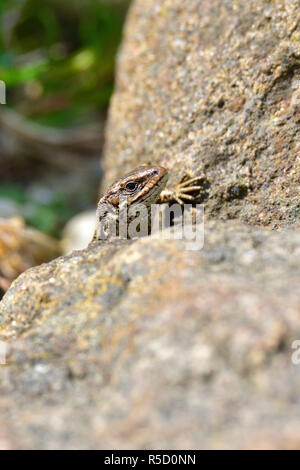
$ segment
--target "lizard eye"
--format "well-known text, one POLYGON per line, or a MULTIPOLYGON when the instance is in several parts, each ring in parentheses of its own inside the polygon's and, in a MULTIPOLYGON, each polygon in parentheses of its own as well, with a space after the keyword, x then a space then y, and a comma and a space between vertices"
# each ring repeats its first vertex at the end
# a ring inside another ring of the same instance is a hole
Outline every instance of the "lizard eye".
POLYGON ((130 181, 132 182, 128 182, 125 187, 125 190, 129 192, 133 192, 138 188, 138 184, 136 182, 130 181))

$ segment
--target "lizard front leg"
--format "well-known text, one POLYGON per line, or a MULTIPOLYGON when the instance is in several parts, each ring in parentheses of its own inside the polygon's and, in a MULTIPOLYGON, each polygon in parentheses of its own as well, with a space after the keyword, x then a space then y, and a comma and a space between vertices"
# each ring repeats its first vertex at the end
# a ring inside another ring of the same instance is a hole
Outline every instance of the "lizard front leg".
POLYGON ((160 193, 159 202, 165 203, 174 201, 181 205, 183 205, 186 201, 195 202, 199 197, 199 193, 204 191, 203 182, 207 181, 205 177, 201 176, 197 177, 194 177, 177 184, 173 190, 167 189, 167 188, 160 193), (198 194, 191 194, 197 191, 198 194))

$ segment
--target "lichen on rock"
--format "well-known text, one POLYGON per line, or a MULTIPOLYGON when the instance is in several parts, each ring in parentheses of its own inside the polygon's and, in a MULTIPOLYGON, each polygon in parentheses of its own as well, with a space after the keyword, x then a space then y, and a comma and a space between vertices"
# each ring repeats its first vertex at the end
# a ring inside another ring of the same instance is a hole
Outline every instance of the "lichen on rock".
POLYGON ((64 448, 157 448, 161 446, 174 448, 259 447, 266 444, 270 448, 299 446, 297 439, 300 429, 296 396, 299 388, 298 367, 291 362, 293 341, 300 337, 299 307, 300 236, 292 230, 277 233, 233 223, 210 222, 206 225, 206 247, 198 252, 185 251, 184 241, 142 239, 94 245, 87 249, 30 270, 20 276, 5 296, 0 307, 0 339, 11 344, 6 366, 2 366, 0 384, 0 427, 4 429, 7 447, 64 448))
POLYGON ((300 448, 299 390, 300 380, 299 352, 295 347, 300 339, 299 130, 298 81, 300 77, 299 1, 293 0, 272 1, 216 0, 135 0, 128 19, 107 132, 105 185, 142 163, 163 165, 170 169, 170 185, 185 178, 204 174, 206 181, 205 205, 206 213, 204 249, 190 252, 182 240, 156 240, 150 237, 94 243, 87 248, 25 272, 13 284, 0 304, 0 340, 10 345, 6 364, 0 371, 0 446, 4 448, 174 449, 227 448, 300 448))

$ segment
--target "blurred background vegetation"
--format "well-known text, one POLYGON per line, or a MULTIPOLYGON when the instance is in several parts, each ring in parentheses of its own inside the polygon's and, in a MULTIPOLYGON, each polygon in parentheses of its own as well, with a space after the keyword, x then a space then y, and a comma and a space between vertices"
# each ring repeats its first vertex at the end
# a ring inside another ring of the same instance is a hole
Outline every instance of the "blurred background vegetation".
POLYGON ((63 226, 72 215, 95 204, 101 175, 99 163, 102 149, 104 126, 108 104, 113 90, 115 59, 121 38, 123 23, 131 0, 0 0, 0 79, 6 83, 6 105, 0 105, 0 217, 22 215, 28 224, 58 238, 63 226))

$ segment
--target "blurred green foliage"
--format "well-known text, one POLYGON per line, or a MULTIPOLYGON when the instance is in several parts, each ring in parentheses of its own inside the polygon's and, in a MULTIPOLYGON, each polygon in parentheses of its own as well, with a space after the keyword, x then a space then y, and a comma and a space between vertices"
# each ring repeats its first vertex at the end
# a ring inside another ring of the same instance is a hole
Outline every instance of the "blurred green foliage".
MULTIPOLYGON (((0 0, 0 80, 5 81, 7 92, 7 105, 29 119, 40 124, 60 128, 67 128, 93 122, 102 122, 113 90, 115 58, 121 38, 123 25, 130 0, 0 0)), ((91 177, 91 191, 80 190, 75 184, 66 183, 62 193, 61 188, 63 178, 58 169, 57 188, 47 184, 47 165, 45 164, 42 183, 40 179, 41 173, 41 164, 37 166, 32 154, 32 174, 31 181, 19 170, 13 183, 8 183, 4 175, 5 169, 2 164, 2 179, 6 183, 0 185, 0 199, 9 200, 15 204, 28 223, 50 234, 58 236, 63 225, 72 215, 94 203, 98 185, 97 174, 94 183, 91 177), (38 197, 32 197, 31 189, 39 186, 52 196, 41 201, 38 197), (76 186, 78 195, 71 194, 72 186, 76 186)), ((94 157, 98 160, 101 148, 94 157)))
POLYGON ((70 198, 66 198, 64 193, 57 191, 53 192, 49 191, 46 198, 38 198, 39 194, 33 194, 21 185, 15 184, 2 184, 0 187, 0 200, 9 200, 14 202, 19 214, 23 217, 28 224, 42 231, 54 236, 59 236, 63 224, 74 215, 75 215, 76 211, 70 198))
POLYGON ((129 1, 122 0, 0 0, 0 78, 5 81, 9 95, 9 105, 17 108, 32 119, 48 125, 59 126, 69 126, 89 120, 94 113, 107 107, 113 88, 114 66, 116 52, 120 43, 122 28, 129 1))

